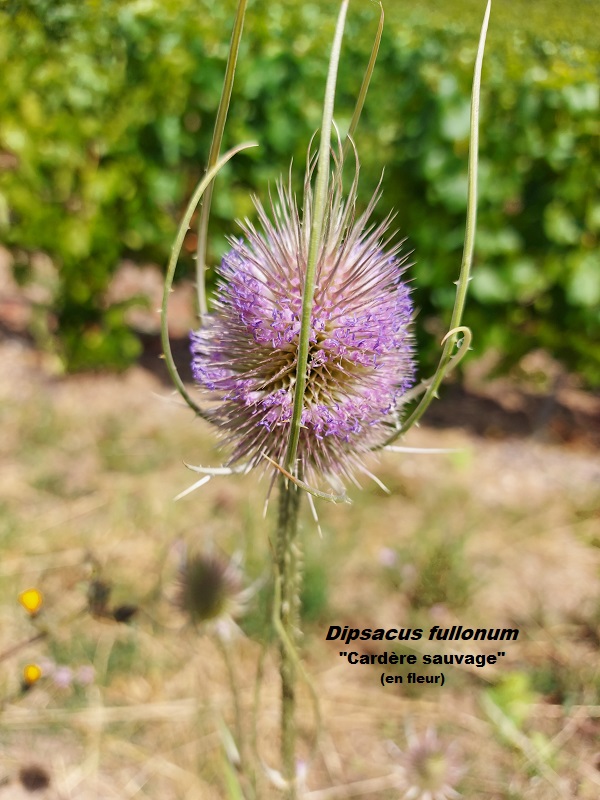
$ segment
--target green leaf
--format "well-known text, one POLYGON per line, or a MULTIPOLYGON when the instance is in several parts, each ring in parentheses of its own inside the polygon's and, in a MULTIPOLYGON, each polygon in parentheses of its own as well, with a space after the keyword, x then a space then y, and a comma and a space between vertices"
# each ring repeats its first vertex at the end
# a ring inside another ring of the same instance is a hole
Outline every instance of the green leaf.
POLYGON ((570 278, 567 290, 567 296, 570 302, 577 305, 596 308, 598 320, 600 321, 600 256, 597 251, 573 255, 569 260, 569 265, 573 271, 570 278))
POLYGON ((511 294, 511 289, 510 282, 505 279, 499 270, 483 265, 474 270, 471 288, 474 297, 483 303, 504 303, 510 300, 511 294))
POLYGON ((554 201, 545 207, 544 214, 543 223, 546 234, 550 240, 559 244, 574 244, 580 239, 580 231, 570 211, 559 201, 554 201))

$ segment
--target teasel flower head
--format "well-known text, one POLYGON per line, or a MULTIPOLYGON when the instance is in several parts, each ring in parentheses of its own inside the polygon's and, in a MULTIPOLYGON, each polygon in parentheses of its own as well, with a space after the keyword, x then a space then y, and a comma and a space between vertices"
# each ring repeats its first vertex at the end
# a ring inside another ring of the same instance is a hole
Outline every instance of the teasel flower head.
POLYGON ((410 735, 407 749, 403 752, 394 744, 390 742, 390 749, 398 764, 400 776, 399 786, 404 793, 399 796, 404 800, 455 800, 460 797, 455 787, 463 774, 463 770, 451 745, 447 746, 442 743, 434 730, 428 729, 423 735, 410 735))
POLYGON ((27 792, 36 793, 42 791, 50 786, 51 779, 48 770, 44 766, 33 763, 24 765, 20 768, 18 776, 20 784, 27 792))
MULTIPOLYGON (((338 169, 332 182, 318 258, 310 324, 309 351, 297 454, 299 472, 310 480, 325 474, 333 485, 353 476, 366 453, 384 442, 396 423, 397 410, 414 377, 411 298, 407 284, 402 279, 407 257, 399 254, 401 243, 391 243, 390 217, 376 225, 370 220, 379 195, 378 190, 362 215, 355 217, 356 179, 348 196, 344 198, 338 169)), ((271 200, 270 213, 255 199, 260 229, 247 220, 241 223, 242 238, 230 238, 230 250, 222 259, 214 311, 191 337, 194 376, 199 386, 210 391, 216 403, 210 415, 232 449, 230 463, 241 461, 255 467, 265 455, 282 464, 289 441, 298 358, 303 294, 308 257, 313 205, 310 168, 305 182, 303 210, 300 214, 290 185, 277 184, 277 198, 271 200)))
POLYGON ((244 590, 240 571, 234 562, 215 555, 192 555, 183 559, 179 571, 179 584, 176 604, 186 614, 192 623, 196 625, 209 624, 218 626, 231 621, 243 613, 248 599, 248 592, 244 590))

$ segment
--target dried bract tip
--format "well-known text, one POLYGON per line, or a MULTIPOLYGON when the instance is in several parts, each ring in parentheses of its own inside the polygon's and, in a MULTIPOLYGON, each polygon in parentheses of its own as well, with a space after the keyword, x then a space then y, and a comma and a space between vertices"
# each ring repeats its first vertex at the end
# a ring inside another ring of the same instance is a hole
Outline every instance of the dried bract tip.
MULTIPOLYGON (((399 243, 387 248, 389 219, 378 225, 370 223, 377 195, 358 219, 354 219, 355 190, 344 200, 338 179, 333 182, 317 264, 306 382, 297 455, 300 463, 299 473, 310 479, 323 475, 336 479, 350 477, 366 453, 386 440, 394 426, 402 395, 413 382, 412 306, 407 285, 401 280, 406 258, 399 256, 399 243)), ((193 371, 197 382, 219 401, 211 416, 234 449, 229 463, 245 460, 256 466, 264 453, 277 463, 283 463, 289 440, 298 358, 304 281, 306 273, 313 201, 309 178, 306 183, 303 216, 298 212, 292 190, 278 184, 278 199, 272 202, 270 216, 257 201, 261 232, 248 221, 241 224, 244 239, 230 239, 231 250, 223 257, 214 313, 208 316, 204 327, 192 334, 193 371)))

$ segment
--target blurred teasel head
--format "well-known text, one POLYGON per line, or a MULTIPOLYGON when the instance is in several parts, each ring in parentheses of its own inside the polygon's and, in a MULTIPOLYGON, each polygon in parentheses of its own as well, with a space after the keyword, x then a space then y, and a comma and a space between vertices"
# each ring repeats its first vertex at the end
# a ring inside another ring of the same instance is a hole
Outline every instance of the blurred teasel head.
MULTIPOLYGON (((402 279, 407 257, 399 254, 401 243, 391 243, 390 216, 378 225, 370 219, 380 193, 376 193, 362 215, 355 217, 356 180, 348 197, 343 196, 339 169, 330 188, 316 265, 306 375, 303 392, 297 456, 299 473, 307 477, 351 478, 365 453, 384 442, 392 429, 402 397, 414 380, 413 341, 411 329, 412 305, 407 284, 402 279)), ((231 249, 222 259, 214 308, 201 329, 192 334, 193 373, 200 386, 211 391, 218 403, 210 414, 233 449, 231 460, 257 465, 264 455, 283 464, 290 437, 299 352, 302 310, 314 203, 309 169, 305 182, 303 210, 299 212, 290 185, 279 184, 269 212, 256 200, 260 230, 247 220, 241 224, 243 239, 229 239, 231 249)))
POLYGON ((234 562, 212 555, 193 555, 184 559, 179 570, 179 584, 176 602, 179 609, 187 615, 191 622, 197 625, 209 623, 213 624, 231 620, 243 612, 248 594, 244 591, 241 574, 234 562))
POLYGON ((41 765, 32 763, 24 765, 20 768, 18 776, 21 786, 28 792, 40 792, 49 787, 51 781, 49 772, 46 767, 41 765))
POLYGON ((420 735, 411 734, 408 739, 408 748, 404 751, 399 750, 394 743, 390 743, 390 750, 398 764, 400 784, 405 793, 401 796, 407 800, 451 800, 461 797, 455 788, 463 774, 463 769, 452 746, 445 746, 432 728, 420 735))

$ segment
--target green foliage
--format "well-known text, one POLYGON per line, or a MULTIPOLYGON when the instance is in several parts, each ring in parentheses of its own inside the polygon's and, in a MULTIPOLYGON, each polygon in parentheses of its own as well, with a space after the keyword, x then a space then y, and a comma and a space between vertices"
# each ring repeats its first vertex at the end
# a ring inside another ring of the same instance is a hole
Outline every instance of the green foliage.
MULTIPOLYGON (((187 128, 201 123, 184 119, 187 106, 212 113, 218 93, 195 87, 191 78, 195 63, 202 62, 204 79, 209 78, 211 58, 205 51, 211 40, 189 22, 193 16, 179 2, 162 4, 80 3, 28 0, 13 4, 10 25, 0 26, 0 51, 6 77, 2 101, 1 151, 15 159, 0 176, 0 222, 6 242, 27 252, 43 250, 51 256, 60 273, 52 309, 62 355, 72 370, 107 365, 119 367, 131 362, 139 354, 139 343, 126 326, 123 307, 107 307, 104 294, 121 256, 163 260, 169 245, 180 200, 187 190, 185 169, 178 169, 189 138, 187 128)), ((205 151, 210 135, 210 120, 198 138, 198 146, 205 151)), ((220 59, 214 77, 221 72, 220 59)))
MULTIPOLYGON (((234 5, 178 0, 75 2, 68 0, 13 0, 1 14, 11 22, 0 26, 0 60, 5 78, 0 105, 0 228, 4 240, 27 265, 27 255, 41 249, 51 256, 59 275, 45 336, 55 336, 64 361, 70 369, 126 365, 138 355, 139 343, 127 327, 124 307, 107 305, 106 290, 121 257, 166 262, 178 218, 206 161, 223 75, 234 5)), ((474 329, 476 350, 498 349, 508 366, 534 347, 543 346, 592 384, 600 384, 600 206, 594 189, 600 181, 598 60, 593 50, 528 35, 509 35, 509 25, 487 54, 483 77, 479 222, 474 277, 466 321, 474 329)), ((431 17, 439 27, 406 20, 392 8, 357 140, 362 162, 362 203, 386 166, 380 215, 392 206, 416 262, 413 272, 424 359, 439 347, 424 331, 443 332, 438 317, 448 318, 460 259, 464 226, 469 93, 476 40, 469 15, 469 32, 431 17)), ((225 250, 224 234, 235 234, 232 218, 252 214, 251 191, 265 199, 268 185, 294 161, 300 179, 308 140, 319 124, 326 63, 336 4, 276 3, 256 0, 249 9, 224 146, 255 138, 261 148, 240 157, 218 177, 211 230, 212 261, 225 250)), ((343 131, 349 120, 376 24, 377 10, 368 3, 351 10, 342 58, 336 117, 343 131)))
MULTIPOLYGON (((597 66, 586 62, 581 50, 540 41, 516 39, 487 57, 483 79, 478 228, 472 294, 465 319, 475 332, 475 349, 498 348, 508 365, 536 346, 543 346, 594 384, 600 382, 600 261, 598 257, 597 199, 594 188, 600 178, 600 160, 597 146, 599 101, 597 66)), ((461 256, 466 194, 466 155, 468 143, 468 87, 473 45, 460 31, 446 30, 432 35, 424 29, 405 30, 382 54, 385 72, 401 75, 381 102, 370 100, 373 130, 388 128, 389 145, 377 155, 389 165, 388 183, 394 195, 385 198, 400 210, 401 227, 408 232, 416 253, 415 296, 425 318, 451 308, 454 279, 461 256)))
POLYGON ((496 685, 487 690, 488 696, 499 708, 506 717, 519 728, 523 726, 531 710, 531 705, 536 701, 537 697, 531 686, 530 679, 526 673, 514 671, 503 676, 496 685))

